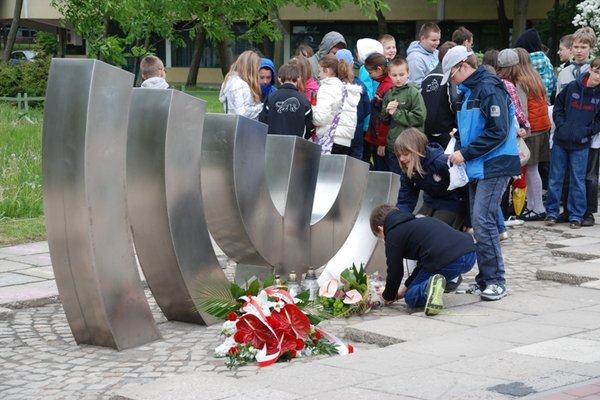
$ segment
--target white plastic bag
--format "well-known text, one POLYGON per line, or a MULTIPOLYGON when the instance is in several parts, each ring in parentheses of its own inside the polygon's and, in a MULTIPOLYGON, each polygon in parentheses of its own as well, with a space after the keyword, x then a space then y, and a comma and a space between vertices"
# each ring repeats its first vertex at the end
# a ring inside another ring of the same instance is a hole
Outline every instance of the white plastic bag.
MULTIPOLYGON (((449 142, 444 152, 447 156, 448 155, 452 154, 455 150, 456 138, 452 134, 451 132, 451 137, 449 142)), ((457 130, 453 129, 453 133, 454 132, 457 130)))
POLYGON ((450 191, 455 189, 461 187, 465 186, 469 181, 465 166, 464 164, 459 165, 455 164, 451 164, 449 160, 448 161, 450 179, 450 183, 447 190, 450 191))
MULTIPOLYGON (((453 164, 448 160, 449 171, 450 177, 450 183, 447 190, 449 191, 461 187, 465 186, 468 182, 468 176, 466 170, 466 168, 464 164, 459 165, 453 164)), ((445 150, 445 154, 448 155, 452 154, 455 150, 456 138, 452 135, 450 140, 445 150)))

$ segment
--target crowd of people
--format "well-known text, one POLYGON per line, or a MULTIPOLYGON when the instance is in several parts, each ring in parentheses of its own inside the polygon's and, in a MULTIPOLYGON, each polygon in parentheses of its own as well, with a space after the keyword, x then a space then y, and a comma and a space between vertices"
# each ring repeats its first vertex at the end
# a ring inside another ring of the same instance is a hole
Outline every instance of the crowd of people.
POLYGON ((461 282, 461 274, 478 264, 478 275, 467 291, 487 300, 501 300, 507 293, 501 242, 509 237, 505 226, 543 220, 547 226, 566 221, 572 229, 595 225, 593 214, 597 212, 600 135, 600 58, 591 58, 597 41, 592 28, 582 28, 560 39, 558 54, 561 65, 553 68, 537 31, 529 28, 518 37, 515 48, 486 51, 481 62, 473 51, 474 37, 464 26, 455 30, 450 41, 440 44, 441 30, 435 23, 425 23, 403 57, 396 54, 396 39, 390 35, 358 39, 354 53, 347 49, 346 39, 339 32, 327 32, 315 53, 306 43, 298 46, 295 56, 276 71, 273 62, 250 50, 240 54, 223 81, 219 97, 226 113, 244 116, 268 124, 268 134, 296 135, 320 144, 323 154, 344 154, 368 162, 371 170, 397 172, 401 183, 396 206, 382 206, 374 210, 370 222, 374 234, 385 240, 388 263, 388 283, 382 297, 389 302, 405 297, 410 306, 425 306, 429 315, 439 313, 442 293, 456 288, 461 282), (521 210, 510 206, 510 194, 518 180, 520 189, 526 186, 526 206, 521 210), (469 183, 449 190, 452 165, 464 168, 469 183), (454 243, 453 250, 434 262, 430 257, 441 242, 454 243), (415 259, 417 265, 401 289, 404 267, 402 258, 415 259), (452 234, 439 227, 439 223, 451 228, 452 234), (415 215, 438 222, 422 222, 415 215), (422 192, 422 207, 415 209, 422 192), (456 259, 446 259, 448 254, 456 254, 456 259))

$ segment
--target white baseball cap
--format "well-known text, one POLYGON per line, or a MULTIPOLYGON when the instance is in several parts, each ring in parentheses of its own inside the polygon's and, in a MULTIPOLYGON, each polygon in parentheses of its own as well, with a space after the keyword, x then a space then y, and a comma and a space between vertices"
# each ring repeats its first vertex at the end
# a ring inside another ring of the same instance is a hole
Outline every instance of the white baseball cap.
POLYGON ((447 51, 442 61, 443 79, 440 85, 443 85, 447 83, 450 77, 451 69, 458 64, 466 60, 470 56, 474 54, 473 52, 468 50, 465 46, 455 46, 447 51))

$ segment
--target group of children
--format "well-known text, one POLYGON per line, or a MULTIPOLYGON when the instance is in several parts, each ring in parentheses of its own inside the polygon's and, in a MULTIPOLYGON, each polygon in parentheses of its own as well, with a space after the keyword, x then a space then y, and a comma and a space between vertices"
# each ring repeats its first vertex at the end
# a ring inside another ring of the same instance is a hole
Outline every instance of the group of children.
POLYGON ((345 39, 337 32, 329 32, 323 39, 316 54, 308 45, 299 46, 295 56, 276 71, 272 62, 251 51, 242 52, 226 76, 219 97, 226 112, 259 120, 267 124, 269 134, 295 135, 320 143, 324 153, 344 154, 368 161, 372 170, 397 172, 400 176, 401 185, 396 206, 383 205, 372 211, 371 222, 372 233, 385 240, 389 278, 382 296, 387 303, 404 297, 411 307, 425 306, 427 315, 437 314, 443 305, 441 294, 460 285, 461 274, 470 270, 477 260, 479 272, 467 292, 477 294, 486 300, 499 300, 507 294, 504 266, 500 240, 508 238, 500 205, 510 180, 524 172, 527 184, 527 206, 522 218, 527 221, 544 220, 549 226, 566 218, 572 228, 594 225, 593 213, 597 211, 599 133, 600 129, 600 57, 588 62, 596 39, 590 28, 583 28, 561 41, 559 53, 563 62, 557 79, 535 29, 527 30, 517 41, 519 48, 486 53, 481 66, 472 50, 473 36, 464 26, 456 30, 451 41, 440 44, 441 31, 435 23, 424 23, 417 39, 409 46, 406 58, 396 55, 396 44, 393 36, 385 35, 378 40, 367 38, 358 40, 355 57, 346 47, 345 39), (464 187, 448 190, 450 164, 464 165, 470 182, 464 187), (417 260, 416 267, 401 289, 404 266, 402 258, 417 260), (541 168, 549 161, 547 198, 544 206, 541 168), (529 161, 521 161, 517 141, 522 138, 530 149, 529 161), (564 213, 559 213, 565 172, 569 170, 568 196, 563 196, 564 213), (435 253, 441 243, 447 243, 451 250, 435 253), (423 192, 423 206, 415 209, 419 192, 423 192), (454 148, 447 147, 454 132, 457 143, 454 148), (555 125, 553 141, 549 137, 552 120, 555 125), (358 76, 354 76, 355 59, 360 66, 358 76), (472 227, 472 236, 463 232, 472 227), (575 59, 567 59, 570 50, 575 59), (554 101, 554 110, 547 108, 554 101))

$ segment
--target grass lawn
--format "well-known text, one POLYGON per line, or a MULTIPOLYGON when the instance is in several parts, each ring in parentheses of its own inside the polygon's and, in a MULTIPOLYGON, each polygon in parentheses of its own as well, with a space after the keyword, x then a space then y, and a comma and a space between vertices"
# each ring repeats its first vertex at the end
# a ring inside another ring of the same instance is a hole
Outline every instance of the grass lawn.
MULTIPOLYGON (((44 225, 41 168, 41 151, 43 116, 43 109, 30 108, 30 122, 19 116, 15 105, 7 103, 0 103, 0 246, 46 240, 46 230, 44 225)), ((185 89, 186 93, 207 101, 207 112, 216 113, 223 113, 223 106, 218 100, 218 89, 202 89, 185 89)))
POLYGON ((18 218, 14 219, 8 218, 4 218, 0 219, 0 247, 12 245, 46 240, 46 230, 43 216, 31 218, 18 218))

